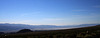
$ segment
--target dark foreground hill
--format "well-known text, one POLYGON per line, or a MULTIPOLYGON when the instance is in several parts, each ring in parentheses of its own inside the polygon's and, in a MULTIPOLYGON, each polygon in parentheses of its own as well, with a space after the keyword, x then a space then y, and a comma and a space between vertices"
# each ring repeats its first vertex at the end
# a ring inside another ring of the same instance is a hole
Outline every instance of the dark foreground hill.
POLYGON ((38 30, 38 32, 34 32, 24 33, 10 34, 8 34, 0 35, 0 38, 100 38, 100 25, 95 25, 97 26, 85 27, 81 28, 69 29, 61 30, 47 31, 43 31, 39 32, 38 30))

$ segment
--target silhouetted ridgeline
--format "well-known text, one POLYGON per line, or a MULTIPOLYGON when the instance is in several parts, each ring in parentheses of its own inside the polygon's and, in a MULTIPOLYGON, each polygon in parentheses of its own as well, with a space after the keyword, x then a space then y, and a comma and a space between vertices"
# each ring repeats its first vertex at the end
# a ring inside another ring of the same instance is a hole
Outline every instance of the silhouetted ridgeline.
POLYGON ((17 32, 18 33, 23 33, 32 32, 34 32, 29 29, 23 29, 17 32))
POLYGON ((0 32, 0 36, 2 34, 4 34, 4 32, 0 32))
POLYGON ((0 35, 0 38, 100 38, 100 25, 96 25, 96 26, 87 27, 81 28, 70 29, 60 30, 48 31, 34 32, 21 33, 13 34, 0 35))

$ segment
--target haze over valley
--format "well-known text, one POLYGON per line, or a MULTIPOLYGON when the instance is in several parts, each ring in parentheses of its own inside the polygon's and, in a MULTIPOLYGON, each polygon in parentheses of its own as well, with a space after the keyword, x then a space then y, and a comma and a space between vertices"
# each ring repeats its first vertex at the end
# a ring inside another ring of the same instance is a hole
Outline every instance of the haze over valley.
POLYGON ((45 30, 43 31, 50 30, 55 30, 68 29, 77 28, 86 27, 98 25, 99 24, 86 24, 74 25, 64 25, 60 26, 52 25, 33 25, 21 24, 12 24, 6 23, 2 24, 1 22, 0 27, 0 31, 3 32, 16 32, 22 29, 30 29, 34 31, 41 31, 45 30), (12 30, 12 28, 13 28, 13 29, 12 30))

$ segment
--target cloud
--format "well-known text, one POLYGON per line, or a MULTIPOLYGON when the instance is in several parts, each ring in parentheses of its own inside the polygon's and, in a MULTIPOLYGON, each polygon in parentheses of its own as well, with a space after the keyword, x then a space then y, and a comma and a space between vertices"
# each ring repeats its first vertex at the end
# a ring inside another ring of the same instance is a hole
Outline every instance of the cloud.
POLYGON ((50 21, 58 21, 63 20, 65 19, 55 18, 47 18, 43 20, 50 21))
POLYGON ((41 13, 39 12, 31 12, 29 13, 22 13, 18 16, 23 16, 21 17, 26 16, 37 15, 41 13))
POLYGON ((92 7, 99 8, 100 8, 100 5, 97 5, 95 6, 92 7))
POLYGON ((80 19, 87 18, 85 19, 90 18, 95 18, 95 19, 100 17, 100 15, 95 13, 91 13, 87 15, 74 15, 74 18, 82 18, 80 19))
POLYGON ((30 14, 24 14, 26 13, 19 15, 21 16, 26 16, 30 14))
POLYGON ((87 11, 85 10, 71 10, 74 11, 87 11))
POLYGON ((31 20, 17 20, 19 21, 14 21, 4 22, 0 22, 1 23, 7 23, 18 24, 27 24, 33 21, 31 20))

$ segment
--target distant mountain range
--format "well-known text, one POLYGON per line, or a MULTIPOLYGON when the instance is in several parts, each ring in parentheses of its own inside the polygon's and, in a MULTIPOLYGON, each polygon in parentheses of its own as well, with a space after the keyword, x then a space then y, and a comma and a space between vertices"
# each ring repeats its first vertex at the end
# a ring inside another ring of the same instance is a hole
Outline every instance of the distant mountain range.
POLYGON ((5 24, 0 23, 0 32, 8 32, 17 31, 22 29, 26 29, 37 30, 54 30, 63 29, 76 28, 85 27, 99 25, 97 24, 87 24, 75 25, 64 25, 60 26, 52 25, 32 25, 20 24, 15 24, 3 23, 5 24))

